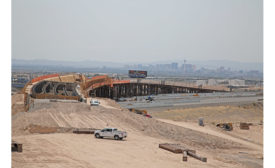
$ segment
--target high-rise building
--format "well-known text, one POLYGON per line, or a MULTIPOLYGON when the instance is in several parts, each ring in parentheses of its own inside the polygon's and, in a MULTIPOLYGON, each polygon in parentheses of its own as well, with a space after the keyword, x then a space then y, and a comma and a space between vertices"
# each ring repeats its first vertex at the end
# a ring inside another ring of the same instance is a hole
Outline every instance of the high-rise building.
POLYGON ((178 70, 178 63, 172 63, 171 66, 172 70, 178 70))
POLYGON ((196 71, 195 70, 195 65, 189 64, 182 64, 181 69, 184 73, 188 73, 196 71))

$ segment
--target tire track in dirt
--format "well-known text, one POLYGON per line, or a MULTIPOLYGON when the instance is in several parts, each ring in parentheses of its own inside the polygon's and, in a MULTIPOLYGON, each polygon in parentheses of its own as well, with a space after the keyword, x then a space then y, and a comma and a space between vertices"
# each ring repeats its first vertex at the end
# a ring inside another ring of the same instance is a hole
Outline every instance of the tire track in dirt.
POLYGON ((246 146, 254 149, 262 151, 263 149, 264 148, 260 145, 250 142, 237 138, 231 136, 217 131, 215 131, 209 128, 197 126, 194 125, 186 122, 178 122, 170 120, 162 119, 156 119, 158 120, 165 123, 171 124, 185 128, 200 132, 206 134, 212 135, 217 137, 229 140, 246 146))

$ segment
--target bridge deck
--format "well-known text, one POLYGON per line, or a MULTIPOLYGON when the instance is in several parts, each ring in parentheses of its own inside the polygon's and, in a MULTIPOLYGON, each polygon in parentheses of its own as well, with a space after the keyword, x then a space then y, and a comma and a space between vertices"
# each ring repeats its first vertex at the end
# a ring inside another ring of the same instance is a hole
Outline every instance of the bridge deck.
POLYGON ((65 96, 80 96, 79 93, 85 97, 93 95, 101 97, 115 98, 124 97, 129 97, 141 95, 159 94, 174 93, 195 93, 210 92, 229 91, 229 89, 225 87, 217 86, 197 86, 192 83, 183 82, 167 81, 160 80, 140 79, 119 80, 113 79, 105 75, 97 76, 90 78, 85 77, 84 75, 74 74, 70 74, 61 76, 58 74, 51 74, 49 75, 41 76, 33 79, 28 83, 24 89, 24 93, 35 95, 36 94, 50 94, 57 95, 61 94, 65 96), (77 84, 80 85, 81 92, 75 92, 77 84), (53 92, 50 90, 54 90, 53 92))

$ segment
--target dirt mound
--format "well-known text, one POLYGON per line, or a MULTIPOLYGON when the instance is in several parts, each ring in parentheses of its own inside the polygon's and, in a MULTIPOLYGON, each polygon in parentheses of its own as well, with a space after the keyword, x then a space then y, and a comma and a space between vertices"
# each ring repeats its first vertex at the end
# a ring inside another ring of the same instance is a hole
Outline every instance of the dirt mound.
POLYGON ((32 124, 28 126, 27 129, 30 133, 39 133, 43 134, 52 133, 56 133, 57 131, 57 127, 45 127, 37 125, 34 125, 32 124))
POLYGON ((16 94, 12 95, 12 101, 11 99, 12 107, 12 115, 14 115, 19 112, 24 112, 24 94, 16 94))
MULTIPOLYGON (((58 131, 55 128, 93 128, 116 127, 116 128, 128 131, 137 131, 149 136, 163 138, 198 147, 229 149, 230 148, 238 148, 241 146, 224 139, 216 140, 217 138, 210 135, 204 134, 194 131, 158 121, 153 118, 148 118, 131 112, 116 105, 120 109, 110 109, 99 106, 92 107, 84 103, 51 102, 44 100, 36 100, 32 109, 28 112, 20 113, 13 117, 12 131, 14 135, 19 135, 37 132, 49 133, 58 131), (30 125, 35 125, 30 128, 31 131, 27 131, 30 125)), ((103 102, 110 106, 115 102, 109 99, 108 102, 103 102)))
MULTIPOLYGON (((31 124, 30 125, 26 127, 26 129, 29 133, 33 134, 34 133, 43 134, 60 133, 72 133, 73 131, 74 130, 78 128, 74 128, 70 127, 69 128, 63 127, 50 127, 37 125, 31 124)), ((89 130, 89 128, 85 128, 88 130, 89 130)))

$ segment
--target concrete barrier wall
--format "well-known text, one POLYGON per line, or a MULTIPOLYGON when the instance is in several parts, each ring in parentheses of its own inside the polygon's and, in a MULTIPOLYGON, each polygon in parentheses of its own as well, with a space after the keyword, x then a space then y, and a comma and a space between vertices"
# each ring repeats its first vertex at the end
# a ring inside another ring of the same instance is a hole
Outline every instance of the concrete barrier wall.
POLYGON ((44 80, 48 81, 61 82, 59 75, 58 77, 54 77, 46 79, 44 80))
POLYGON ((60 76, 61 82, 67 82, 72 83, 76 81, 76 79, 75 75, 68 75, 64 76, 60 76))
POLYGON ((49 81, 62 82, 73 83, 77 81, 75 80, 80 80, 80 76, 76 74, 69 74, 71 75, 58 76, 45 79, 45 80, 49 81))
POLYGON ((58 74, 49 74, 51 75, 46 75, 37 77, 32 79, 31 82, 33 83, 43 80, 50 78, 58 77, 60 75, 58 74))

